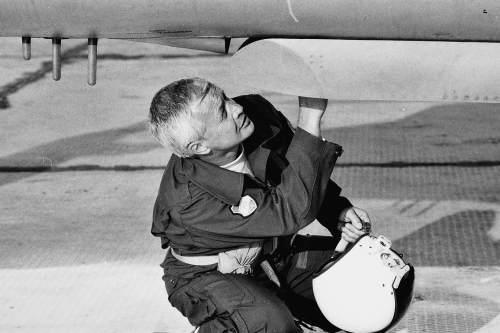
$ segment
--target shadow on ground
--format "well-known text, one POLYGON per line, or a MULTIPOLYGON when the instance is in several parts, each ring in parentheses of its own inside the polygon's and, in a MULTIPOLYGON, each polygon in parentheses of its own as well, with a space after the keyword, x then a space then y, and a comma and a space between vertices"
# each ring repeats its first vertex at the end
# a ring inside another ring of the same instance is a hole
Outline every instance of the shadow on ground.
MULTIPOLYGON (((51 142, 33 147, 15 154, 0 158, 0 186, 1 186, 20 179, 19 174, 15 175, 13 173, 25 172, 24 177, 29 177, 35 172, 49 172, 58 170, 58 166, 73 159, 84 157, 97 157, 101 156, 105 157, 144 153, 159 148, 159 145, 148 132, 146 122, 141 122, 125 127, 85 134, 61 139, 51 142)), ((106 169, 95 165, 85 165, 74 169, 78 171, 106 169)), ((61 168, 66 171, 68 168, 61 168)))

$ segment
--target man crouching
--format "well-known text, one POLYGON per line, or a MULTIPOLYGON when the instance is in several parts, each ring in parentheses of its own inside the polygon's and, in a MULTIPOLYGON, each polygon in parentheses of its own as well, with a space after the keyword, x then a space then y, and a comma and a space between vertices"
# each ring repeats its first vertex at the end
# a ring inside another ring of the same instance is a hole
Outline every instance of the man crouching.
POLYGON ((292 128, 289 121, 265 99, 257 94, 228 98, 220 88, 200 78, 177 80, 161 89, 153 98, 149 115, 151 131, 160 143, 173 152, 161 182, 153 213, 152 233, 161 238, 161 245, 168 251, 162 265, 169 301, 201 332, 301 332, 296 319, 332 332, 338 330, 325 319, 315 302, 312 289, 312 275, 319 266, 332 255, 340 237, 351 243, 364 234, 362 222, 370 223, 368 214, 340 196, 341 188, 330 179, 336 160, 342 153, 341 146, 322 140, 320 122, 327 105, 327 100, 299 97, 299 116, 297 129, 292 128), (296 233, 316 219, 330 231, 333 237, 301 236, 296 233))

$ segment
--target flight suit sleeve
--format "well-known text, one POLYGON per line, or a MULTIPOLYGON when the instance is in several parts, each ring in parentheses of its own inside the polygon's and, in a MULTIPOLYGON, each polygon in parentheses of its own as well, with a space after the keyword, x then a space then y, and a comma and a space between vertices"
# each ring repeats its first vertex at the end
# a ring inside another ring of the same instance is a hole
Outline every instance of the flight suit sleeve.
POLYGON ((153 221, 151 229, 151 233, 155 236, 160 237, 161 241, 161 247, 165 249, 169 244, 169 239, 166 237, 165 232, 166 228, 170 223, 171 218, 169 213, 170 209, 166 208, 166 204, 162 201, 162 196, 158 196, 155 203, 153 211, 153 221))
POLYGON ((328 185, 324 200, 316 218, 320 224, 327 228, 334 237, 341 237, 341 232, 337 228, 339 217, 343 210, 347 208, 353 207, 352 203, 346 198, 340 195, 341 189, 334 181, 330 181, 328 185))
MULTIPOLYGON (((354 206, 350 202, 347 198, 340 196, 342 190, 334 181, 330 180, 328 184, 324 200, 316 218, 320 224, 327 228, 334 237, 341 237, 341 232, 337 229, 338 219, 343 210, 354 206)), ((286 123, 291 130, 295 132, 296 128, 291 124, 289 120, 277 111, 277 113, 283 123, 286 123)))
POLYGON ((340 146, 320 139, 297 127, 286 155, 289 164, 284 170, 281 176, 281 183, 275 187, 251 186, 245 186, 238 206, 222 203, 208 194, 195 196, 196 204, 185 208, 182 213, 184 221, 189 221, 185 228, 191 232, 196 243, 196 234, 205 237, 212 237, 221 241, 231 239, 235 244, 239 241, 245 241, 292 234, 303 228, 315 220, 321 207, 331 181, 330 177, 337 159, 343 150, 340 146), (202 216, 199 209, 201 206, 207 207, 202 216))

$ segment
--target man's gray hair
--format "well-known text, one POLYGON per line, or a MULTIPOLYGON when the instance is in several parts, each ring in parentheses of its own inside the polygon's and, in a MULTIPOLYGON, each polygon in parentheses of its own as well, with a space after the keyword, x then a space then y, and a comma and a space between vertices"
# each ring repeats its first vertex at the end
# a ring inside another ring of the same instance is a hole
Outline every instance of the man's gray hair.
POLYGON ((179 80, 172 83, 159 90, 153 98, 150 108, 149 119, 150 131, 159 142, 175 154, 181 157, 193 157, 193 153, 188 148, 189 143, 203 138, 205 130, 204 124, 197 118, 193 116, 191 106, 194 101, 202 99, 208 94, 220 89, 206 80, 199 78, 188 78, 179 80))

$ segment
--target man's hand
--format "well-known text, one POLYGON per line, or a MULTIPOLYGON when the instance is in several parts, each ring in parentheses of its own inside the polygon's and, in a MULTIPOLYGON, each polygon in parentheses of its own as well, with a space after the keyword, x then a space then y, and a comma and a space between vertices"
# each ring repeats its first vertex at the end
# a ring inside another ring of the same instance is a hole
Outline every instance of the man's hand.
POLYGON ((326 109, 328 103, 327 99, 316 98, 312 98, 299 96, 299 112, 298 127, 299 127, 313 135, 321 138, 321 132, 320 127, 321 119, 326 109))
POLYGON ((364 223, 371 224, 370 219, 367 212, 359 208, 353 207, 344 210, 340 215, 338 225, 338 229, 342 232, 341 236, 345 241, 353 243, 361 236, 370 231, 364 228, 364 223))

